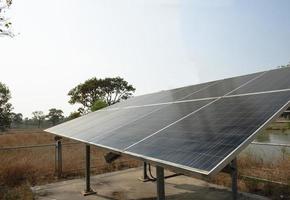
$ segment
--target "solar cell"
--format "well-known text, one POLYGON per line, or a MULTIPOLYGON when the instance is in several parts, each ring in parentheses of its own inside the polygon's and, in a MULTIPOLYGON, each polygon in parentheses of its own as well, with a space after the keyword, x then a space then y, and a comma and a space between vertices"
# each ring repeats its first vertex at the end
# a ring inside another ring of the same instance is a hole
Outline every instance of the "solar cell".
MULTIPOLYGON (((180 119, 197 110, 213 101, 214 100, 203 100, 205 101, 185 102, 186 103, 171 104, 164 106, 159 110, 148 115, 140 119, 127 124, 119 128, 107 133, 88 140, 90 143, 99 144, 106 146, 111 147, 122 150, 127 147, 156 132, 176 121, 180 119)), ((135 109, 131 110, 132 113, 135 112, 135 109)))
POLYGON ((277 90, 290 89, 290 67, 287 67, 283 68, 269 71, 250 83, 231 93, 231 95, 241 94, 252 93, 270 91, 277 90))
POLYGON ((86 141, 94 137, 103 135, 114 130, 114 129, 119 128, 129 123, 142 118, 148 115, 153 112, 158 110, 162 108, 162 106, 151 106, 149 107, 140 107, 128 109, 103 110, 89 114, 71 121, 49 129, 46 131, 58 134, 65 133, 65 136, 68 136, 72 138, 75 138, 86 141))
POLYGON ((186 97, 201 90, 205 89, 210 86, 216 84, 216 82, 208 82, 206 83, 198 84, 196 85, 179 88, 170 90, 163 91, 155 93, 144 95, 134 97, 111 106, 111 108, 119 108, 131 106, 140 106, 144 105, 157 104, 169 102, 173 102, 182 100, 186 97))
POLYGON ((211 86, 189 96, 184 99, 185 100, 198 99, 212 97, 218 97, 223 96, 232 91, 237 89, 245 84, 247 84, 252 81, 256 79, 255 78, 259 77, 262 73, 257 73, 253 74, 237 77, 226 79, 222 81, 219 81, 218 83, 211 86))
POLYGON ((254 133, 282 107, 290 100, 290 92, 280 92, 278 93, 273 93, 223 98, 209 105, 198 112, 178 122, 158 133, 126 149, 126 153, 138 154, 138 156, 155 160, 159 159, 161 163, 163 161, 172 163, 172 165, 179 165, 186 169, 196 170, 208 173, 213 170, 216 166, 221 165, 223 160, 235 151, 242 143, 251 138, 254 133))
POLYGON ((170 90, 163 91, 155 93, 145 95, 137 96, 111 106, 111 108, 118 108, 132 106, 138 106, 154 104, 160 104, 169 102, 173 102, 185 100, 201 99, 203 98, 218 97, 222 96, 236 89, 242 85, 245 84, 261 75, 263 73, 255 73, 253 74, 247 75, 221 80, 210 82, 189 86, 170 90))

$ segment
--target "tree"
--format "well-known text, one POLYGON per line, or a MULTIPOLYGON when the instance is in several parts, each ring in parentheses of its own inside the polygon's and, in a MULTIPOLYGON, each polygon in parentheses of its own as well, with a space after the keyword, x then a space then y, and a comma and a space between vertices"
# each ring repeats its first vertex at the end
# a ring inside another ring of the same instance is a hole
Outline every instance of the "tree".
POLYGON ((75 119, 81 116, 81 113, 77 111, 70 113, 70 115, 68 117, 69 120, 75 119))
POLYGON ((290 62, 286 65, 282 65, 277 67, 277 68, 281 68, 290 67, 290 62))
POLYGON ((11 123, 11 112, 13 108, 12 109, 12 104, 9 103, 9 101, 11 98, 11 94, 9 88, 4 84, 0 82, 0 128, 1 130, 5 130, 5 128, 10 127, 11 123))
POLYGON ((38 126, 38 128, 40 128, 41 124, 45 119, 45 115, 44 115, 43 111, 35 111, 31 114, 33 115, 33 120, 37 122, 38 126))
POLYGON ((53 108, 49 110, 49 114, 46 116, 48 119, 52 124, 54 126, 64 119, 63 112, 62 110, 54 108, 53 108))
POLYGON ((12 3, 12 0, 0 0, 0 36, 8 36, 13 37, 15 36, 12 30, 12 24, 6 14, 10 7, 12 3))
POLYGON ((112 105, 116 103, 122 101, 120 100, 125 100, 131 97, 135 91, 136 89, 121 77, 118 77, 114 78, 107 78, 103 79, 103 85, 102 90, 104 93, 104 99, 107 104, 108 105, 112 105))
POLYGON ((12 122, 15 124, 21 124, 23 121, 23 115, 20 113, 12 113, 12 122))
POLYGON ((91 107, 91 111, 93 112, 106 107, 109 105, 104 101, 102 100, 97 100, 96 103, 95 101, 91 107))
POLYGON ((70 90, 68 94, 70 97, 69 103, 72 104, 80 103, 83 107, 79 109, 82 113, 86 113, 91 110, 94 103, 100 100, 104 102, 108 105, 112 105, 122 100, 127 99, 131 97, 135 91, 135 88, 122 78, 121 77, 98 79, 94 77, 94 78, 89 79, 83 83, 80 84, 70 90))

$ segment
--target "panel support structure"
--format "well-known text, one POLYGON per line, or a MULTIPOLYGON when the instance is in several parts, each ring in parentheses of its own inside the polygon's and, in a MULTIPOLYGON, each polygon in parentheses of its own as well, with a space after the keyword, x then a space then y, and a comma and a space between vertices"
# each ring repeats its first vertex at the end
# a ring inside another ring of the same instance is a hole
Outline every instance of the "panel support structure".
POLYGON ((238 196, 238 175, 237 162, 237 158, 236 158, 232 160, 230 164, 230 168, 232 183, 232 194, 233 200, 237 200, 238 196))
POLYGON ((55 137, 56 142, 55 151, 55 173, 59 179, 60 177, 61 179, 62 173, 62 146, 61 137, 55 137))
POLYGON ((159 166, 156 166, 156 170, 157 182, 157 200, 165 200, 165 191, 164 174, 164 168, 159 166))
POLYGON ((143 164, 143 173, 142 177, 141 177, 138 179, 144 182, 146 182, 152 180, 148 177, 147 170, 147 164, 145 161, 143 164))
POLYGON ((85 174, 85 178, 86 184, 84 192, 83 190, 83 195, 85 196, 95 194, 97 193, 91 189, 90 182, 90 145, 86 145, 86 149, 85 153, 86 161, 85 174))

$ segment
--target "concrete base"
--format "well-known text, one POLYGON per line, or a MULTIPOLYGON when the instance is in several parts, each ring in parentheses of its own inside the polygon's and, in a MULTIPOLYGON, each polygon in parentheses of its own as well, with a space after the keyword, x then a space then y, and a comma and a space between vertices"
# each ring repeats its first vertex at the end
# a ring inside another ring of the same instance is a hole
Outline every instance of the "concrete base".
MULTIPOLYGON (((137 199, 156 199, 156 183, 150 181, 145 183, 144 183, 136 179, 142 174, 142 168, 132 169, 93 176, 91 178, 91 187, 94 191, 98 191, 96 195, 83 196, 80 192, 84 189, 84 178, 78 179, 70 180, 48 184, 46 185, 36 186, 32 188, 36 198, 39 200, 50 200, 54 199, 61 200, 105 200, 120 199, 124 200, 137 199)), ((165 186, 167 199, 174 200, 190 200, 194 199, 201 200, 232 200, 232 193, 230 189, 211 184, 204 181, 184 176, 178 176, 178 177, 167 179, 165 186)), ((238 197, 239 200, 269 200, 271 199, 251 194, 239 192, 238 197)), ((169 175, 173 173, 165 171, 165 175, 169 175)))
POLYGON ((92 190, 93 191, 86 192, 88 191, 83 191, 80 193, 84 196, 95 195, 98 193, 96 192, 92 190))

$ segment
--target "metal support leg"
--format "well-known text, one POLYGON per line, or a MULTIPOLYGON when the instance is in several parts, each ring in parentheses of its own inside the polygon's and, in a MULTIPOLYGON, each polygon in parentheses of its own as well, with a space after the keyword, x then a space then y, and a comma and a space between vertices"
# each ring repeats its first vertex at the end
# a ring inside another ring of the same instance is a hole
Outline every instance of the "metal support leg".
POLYGON ((157 183, 157 200, 165 200, 165 191, 164 176, 164 168, 157 166, 156 167, 157 183))
POLYGON ((85 190, 83 193, 84 196, 95 194, 97 193, 93 191, 90 186, 90 145, 86 145, 86 161, 85 176, 86 183, 85 190))
POLYGON ((61 179, 62 173, 62 144, 60 139, 56 141, 55 154, 55 173, 59 179, 60 177, 61 179))
POLYGON ((237 200, 238 196, 238 178, 237 159, 235 158, 236 159, 232 160, 230 165, 231 171, 232 184, 232 188, 233 200, 237 200))
POLYGON ((150 181, 150 178, 148 177, 147 170, 147 164, 145 161, 143 164, 143 173, 142 177, 141 177, 138 179, 144 182, 150 181))

